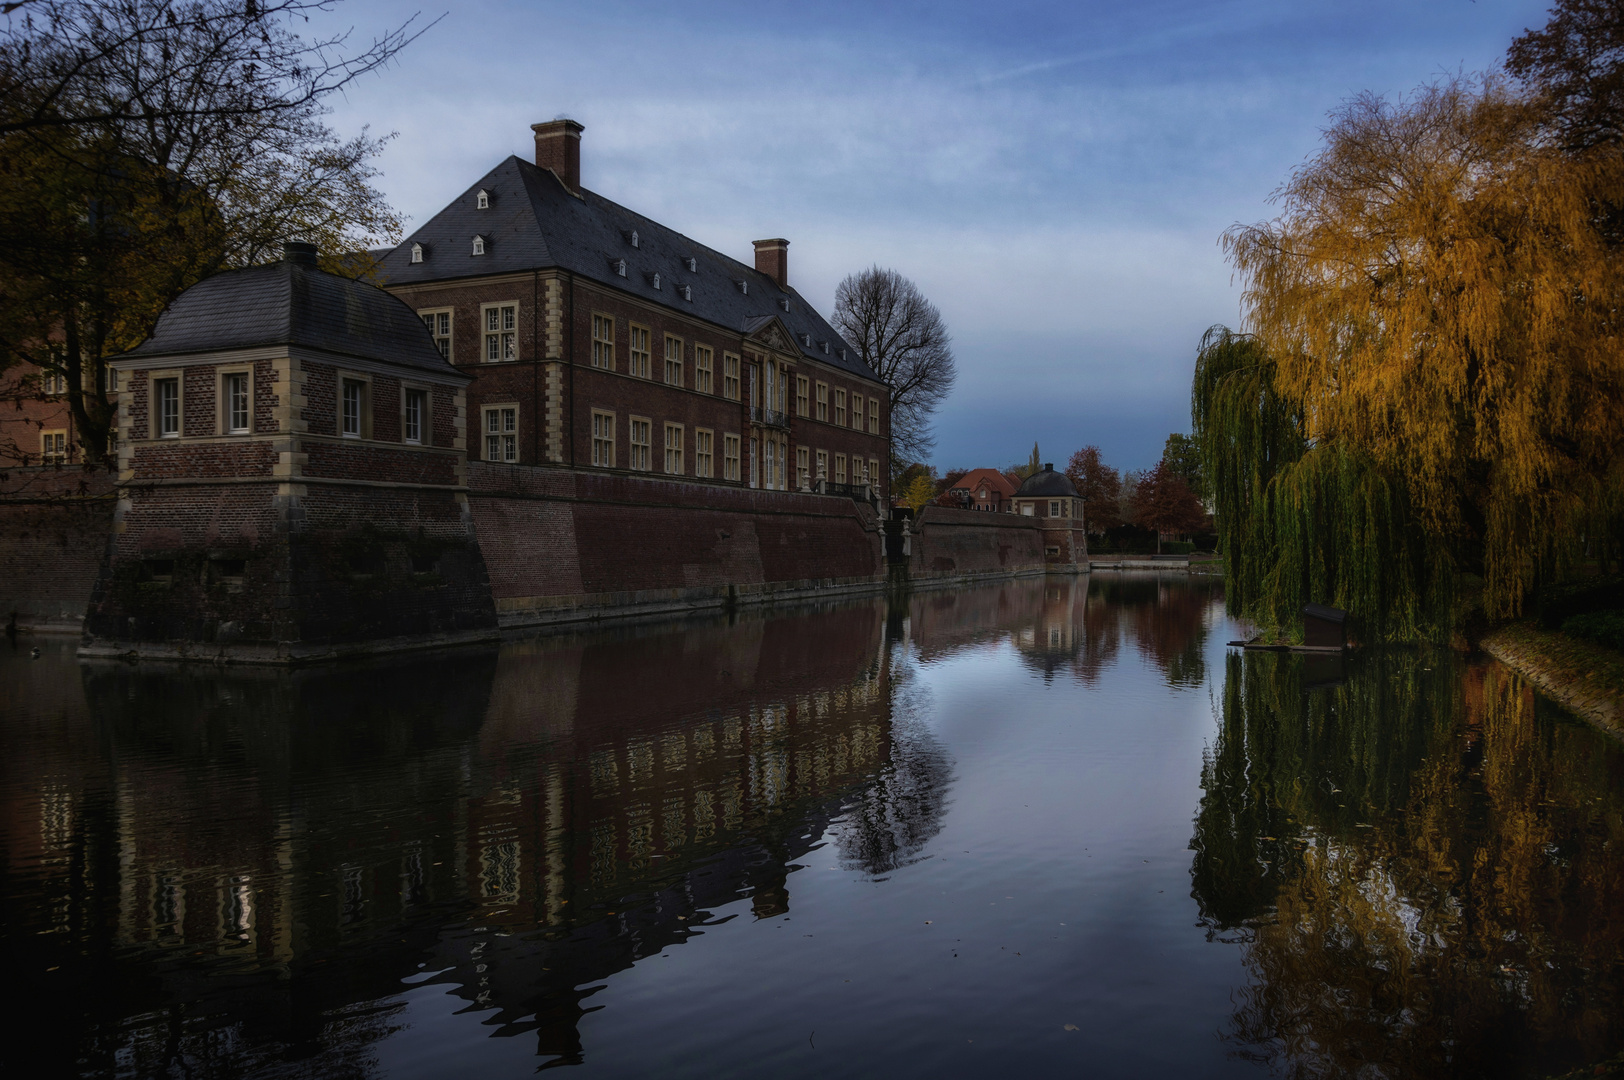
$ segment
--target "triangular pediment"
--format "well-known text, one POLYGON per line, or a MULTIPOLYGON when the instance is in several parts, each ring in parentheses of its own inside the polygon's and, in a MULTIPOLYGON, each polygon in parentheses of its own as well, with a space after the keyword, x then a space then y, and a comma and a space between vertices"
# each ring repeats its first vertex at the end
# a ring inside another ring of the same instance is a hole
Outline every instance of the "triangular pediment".
POLYGON ((786 354, 795 355, 800 351, 794 343, 794 338, 785 324, 777 316, 763 315, 750 320, 745 327, 745 333, 748 340, 757 342, 775 351, 786 354))

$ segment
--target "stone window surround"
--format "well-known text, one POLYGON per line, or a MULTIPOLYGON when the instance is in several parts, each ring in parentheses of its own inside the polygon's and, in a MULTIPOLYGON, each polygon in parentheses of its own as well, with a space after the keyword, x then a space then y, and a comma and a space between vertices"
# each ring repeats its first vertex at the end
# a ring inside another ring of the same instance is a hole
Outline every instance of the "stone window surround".
POLYGON ((339 367, 335 373, 335 429, 340 437, 349 440, 373 440, 373 378, 372 374, 339 367), (359 433, 344 432, 344 403, 346 383, 357 383, 361 385, 359 408, 359 433))
POLYGON ((185 387, 184 368, 165 368, 146 371, 148 390, 148 410, 150 438, 156 440, 163 439, 167 440, 182 438, 185 432, 185 387), (177 431, 167 434, 162 431, 162 420, 159 402, 159 384, 166 380, 173 380, 176 387, 177 431))
POLYGON ((519 300, 515 298, 479 304, 479 363, 512 363, 522 359, 521 340, 519 325, 522 308, 519 300), (510 330, 500 325, 501 317, 498 313, 499 328, 494 331, 488 329, 488 312, 494 310, 499 312, 508 308, 513 308, 513 325, 510 330), (498 341, 498 350, 501 351, 501 339, 512 335, 512 357, 500 356, 494 360, 489 358, 489 338, 496 337, 498 341))
POLYGON ((644 416, 630 415, 629 419, 629 432, 628 443, 629 451, 627 468, 632 471, 645 472, 652 472, 652 437, 653 423, 652 419, 644 416), (644 425, 643 433, 646 437, 646 441, 639 443, 637 437, 639 424, 644 425), (639 450, 646 456, 642 463, 638 464, 639 450))
POLYGON ((668 421, 663 423, 663 472, 668 475, 685 475, 685 425, 668 421), (672 468, 674 451, 676 468, 672 468))
POLYGON ((696 427, 694 431, 695 449, 694 455, 695 477, 713 479, 715 475, 715 438, 713 429, 696 427))
POLYGON ((615 339, 615 317, 611 314, 596 310, 590 312, 592 327, 592 353, 589 366, 601 370, 612 371, 616 370, 615 355, 616 344, 615 339), (603 351, 607 351, 607 363, 599 363, 600 356, 603 351), (607 328, 608 338, 599 336, 600 328, 607 328))
POLYGON ((253 434, 255 426, 256 382, 253 364, 236 363, 215 368, 215 398, 218 403, 215 430, 216 434, 223 437, 241 437, 253 434), (228 398, 228 376, 246 376, 248 393, 247 426, 242 429, 233 429, 230 425, 230 402, 228 398))
POLYGON ((595 408, 590 410, 590 421, 592 444, 593 467, 604 468, 615 468, 616 415, 613 411, 595 408), (608 437, 604 438, 599 433, 600 429, 597 422, 600 418, 607 421, 608 437), (606 445, 608 459, 606 463, 600 459, 600 443, 606 445))
POLYGON ((417 309, 418 316, 425 321, 425 326, 428 327, 427 318, 432 315, 436 320, 435 326, 429 328, 431 335, 437 346, 442 339, 446 342, 444 355, 449 362, 454 356, 455 329, 456 321, 455 308, 450 306, 417 309), (446 334, 440 334, 438 328, 438 318, 443 315, 446 317, 446 334))
POLYGON ((667 332, 664 336, 664 373, 663 380, 667 386, 685 387, 684 366, 684 354, 685 340, 681 337, 667 332), (673 368, 676 376, 675 381, 672 380, 673 368), (675 345, 675 355, 671 352, 675 345))
POLYGON ((399 424, 400 440, 404 445, 433 446, 433 400, 433 386, 430 382, 400 379, 399 424), (420 437, 416 440, 407 438, 407 407, 408 393, 414 391, 424 394, 422 414, 419 419, 420 423, 420 437))
POLYGON ((521 423, 520 404, 516 401, 498 401, 494 402, 482 402, 480 406, 478 436, 478 446, 480 453, 480 460, 504 464, 517 464, 522 456, 520 452, 521 423), (493 457, 488 454, 488 438, 493 434, 500 436, 512 436, 516 453, 511 461, 503 457, 493 457), (489 427, 491 414, 498 414, 507 410, 512 410, 514 415, 514 426, 511 432, 504 430, 492 433, 489 427))

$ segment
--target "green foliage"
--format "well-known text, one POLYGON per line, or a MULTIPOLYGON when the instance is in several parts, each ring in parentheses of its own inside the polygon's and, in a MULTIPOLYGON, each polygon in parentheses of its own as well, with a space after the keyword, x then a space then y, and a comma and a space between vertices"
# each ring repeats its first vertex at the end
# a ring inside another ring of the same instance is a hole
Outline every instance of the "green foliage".
POLYGON ((1191 399, 1194 424, 1214 502, 1225 566, 1227 599, 1231 609, 1268 630, 1289 632, 1297 626, 1304 602, 1328 603, 1349 610, 1359 635, 1368 642, 1445 638, 1452 628, 1453 565, 1448 553, 1418 527, 1406 490, 1365 458, 1334 443, 1310 444, 1302 435, 1303 409, 1277 387, 1275 365, 1255 340, 1216 326, 1203 337, 1191 399))
POLYGON ((1624 653, 1624 610, 1611 610, 1594 612, 1572 616, 1563 622, 1561 629, 1564 634, 1586 640, 1624 653))
POLYGON ((1204 467, 1199 445, 1195 437, 1172 432, 1166 440, 1162 460, 1173 473, 1180 477, 1198 498, 1206 498, 1208 494, 1204 467))

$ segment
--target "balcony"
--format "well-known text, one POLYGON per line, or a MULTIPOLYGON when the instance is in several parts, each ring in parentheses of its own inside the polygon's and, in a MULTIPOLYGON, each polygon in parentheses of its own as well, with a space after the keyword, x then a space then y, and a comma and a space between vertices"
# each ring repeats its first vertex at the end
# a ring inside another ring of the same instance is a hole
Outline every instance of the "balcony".
POLYGON ((786 429, 790 427, 789 415, 786 411, 750 406, 750 423, 762 426, 786 429))

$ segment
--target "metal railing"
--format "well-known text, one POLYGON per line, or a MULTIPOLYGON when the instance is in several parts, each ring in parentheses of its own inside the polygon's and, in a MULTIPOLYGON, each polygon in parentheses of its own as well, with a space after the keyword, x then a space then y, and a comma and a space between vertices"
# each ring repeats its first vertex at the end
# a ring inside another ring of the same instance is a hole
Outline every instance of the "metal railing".
POLYGON ((750 421, 755 424, 771 427, 789 428, 790 424, 788 412, 756 406, 750 406, 750 421))

